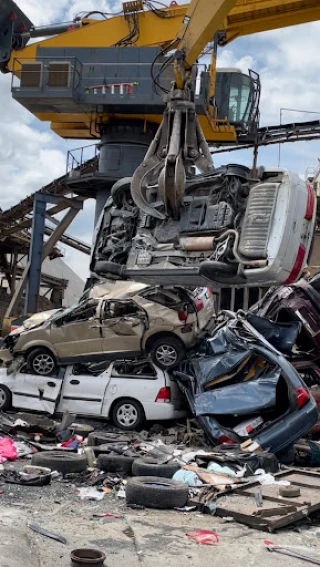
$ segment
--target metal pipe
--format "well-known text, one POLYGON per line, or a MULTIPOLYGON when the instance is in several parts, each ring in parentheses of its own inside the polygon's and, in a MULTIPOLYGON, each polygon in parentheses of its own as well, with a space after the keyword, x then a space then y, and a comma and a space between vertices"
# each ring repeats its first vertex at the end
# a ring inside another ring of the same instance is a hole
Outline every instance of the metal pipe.
POLYGON ((213 250, 215 238, 211 237, 183 237, 185 238, 180 238, 179 243, 180 247, 185 250, 198 251, 213 250))
POLYGON ((72 22, 67 22, 59 24, 55 24, 50 26, 44 26, 34 27, 27 31, 22 33, 21 36, 22 38, 26 39, 50 36, 57 35, 70 31, 74 29, 79 29, 82 25, 82 21, 76 22, 70 21, 72 22))

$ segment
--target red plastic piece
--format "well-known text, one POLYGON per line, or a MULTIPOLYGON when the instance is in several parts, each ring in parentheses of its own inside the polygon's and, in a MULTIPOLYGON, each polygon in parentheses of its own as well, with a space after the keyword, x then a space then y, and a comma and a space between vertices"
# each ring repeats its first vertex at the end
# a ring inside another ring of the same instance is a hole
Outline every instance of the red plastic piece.
POLYGON ((215 545, 219 543, 219 537, 217 533, 212 531, 206 530, 197 530, 192 532, 188 532, 186 535, 196 541, 196 543, 207 545, 215 545))
POLYGON ((298 407, 299 408, 303 407, 309 400, 310 398, 308 391, 302 387, 297 387, 299 388, 296 388, 297 399, 297 403, 298 407))

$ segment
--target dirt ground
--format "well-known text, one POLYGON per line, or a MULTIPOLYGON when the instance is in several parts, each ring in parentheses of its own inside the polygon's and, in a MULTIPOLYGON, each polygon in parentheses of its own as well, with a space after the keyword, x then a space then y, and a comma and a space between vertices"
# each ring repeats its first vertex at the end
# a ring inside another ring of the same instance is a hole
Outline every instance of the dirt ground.
POLYGON ((148 509, 134 510, 126 507, 123 499, 117 499, 112 495, 106 495, 101 502, 81 501, 70 483, 65 483, 55 480, 49 487, 29 487, 7 484, 0 487, 5 491, 0 497, 0 567, 70 567, 70 551, 80 547, 93 547, 104 551, 107 557, 105 564, 109 567, 149 567, 204 566, 225 567, 229 565, 241 567, 278 567, 280 561, 285 562, 287 567, 298 567, 303 564, 301 560, 268 552, 264 547, 264 540, 268 539, 277 544, 296 546, 298 552, 320 558, 320 517, 313 520, 313 524, 307 521, 271 534, 253 529, 239 524, 196 512, 161 511, 148 509), (217 532, 220 541, 216 546, 199 545, 186 536, 187 531, 196 529, 208 529, 217 532), (28 523, 33 523, 64 536, 68 540, 65 545, 33 532, 28 527, 28 523), (117 515, 121 519, 107 518, 94 518, 92 514, 109 513, 117 515))

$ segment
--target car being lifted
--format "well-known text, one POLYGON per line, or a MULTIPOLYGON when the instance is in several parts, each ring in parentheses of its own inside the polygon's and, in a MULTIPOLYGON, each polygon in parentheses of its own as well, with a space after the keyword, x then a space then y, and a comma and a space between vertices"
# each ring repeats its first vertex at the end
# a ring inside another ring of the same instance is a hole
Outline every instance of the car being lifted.
POLYGON ((259 168, 257 178, 252 178, 250 170, 244 166, 232 164, 215 169, 213 173, 188 176, 185 193, 180 202, 178 218, 167 216, 158 185, 145 188, 146 197, 155 216, 144 213, 135 205, 130 192, 130 178, 122 179, 115 184, 97 227, 91 263, 91 272, 100 276, 125 277, 151 284, 171 285, 178 284, 193 287, 207 285, 209 281, 213 286, 272 286, 295 281, 307 263, 314 231, 316 212, 316 201, 313 189, 300 179, 298 175, 285 169, 269 169, 259 168))

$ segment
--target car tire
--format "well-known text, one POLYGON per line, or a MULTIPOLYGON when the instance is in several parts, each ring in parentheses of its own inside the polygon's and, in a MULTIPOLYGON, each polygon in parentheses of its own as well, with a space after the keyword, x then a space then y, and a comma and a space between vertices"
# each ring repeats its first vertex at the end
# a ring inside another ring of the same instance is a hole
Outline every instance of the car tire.
POLYGON ((113 202, 116 207, 120 209, 122 208, 124 204, 123 199, 125 194, 128 193, 131 197, 131 182, 132 178, 130 177, 126 177, 121 179, 120 179, 112 186, 111 191, 111 195, 113 202))
POLYGON ((148 508, 171 509, 178 507, 183 507, 187 504, 188 498, 188 487, 182 483, 166 478, 149 476, 144 476, 140 477, 134 477, 128 480, 126 486, 126 501, 127 505, 131 505, 135 504, 140 506, 144 506, 148 508))
POLYGON ((102 432, 94 432, 89 434, 87 444, 92 447, 102 445, 110 444, 115 442, 127 442, 128 441, 126 437, 120 433, 109 433, 101 431, 102 432), (120 441, 119 440, 120 437, 120 441))
POLYGON ((119 277, 123 276, 123 275, 125 271, 125 266, 112 262, 101 260, 97 260, 94 266, 94 270, 96 274, 100 275, 111 274, 119 277))
POLYGON ((111 417, 113 422, 115 426, 123 430, 130 431, 134 430, 142 424, 145 420, 145 416, 143 408, 139 402, 135 400, 128 398, 124 398, 116 403, 113 408, 111 417))
POLYGON ((102 454, 98 456, 97 463, 98 468, 106 472, 110 472, 126 474, 131 475, 132 473, 132 465, 134 461, 134 457, 130 457, 115 455, 110 455, 102 454))
POLYGON ((154 460, 146 458, 147 459, 138 459, 133 462, 132 468, 132 472, 133 476, 153 476, 165 478, 172 478, 177 471, 181 468, 178 463, 174 463, 158 464, 154 460))
POLYGON ((95 431, 93 427, 89 425, 75 423, 70 425, 67 429, 71 431, 71 432, 84 438, 87 438, 91 432, 95 431))
POLYGON ((174 367, 184 358, 186 350, 182 342, 177 338, 170 336, 166 337, 164 336, 153 341, 150 352, 153 362, 160 368, 164 370, 168 370, 174 367))
POLYGON ((46 451, 48 452, 38 453, 32 455, 31 462, 32 465, 41 466, 49 468, 53 471, 57 471, 63 474, 63 475, 71 473, 79 473, 85 471, 87 467, 87 459, 85 454, 71 454, 67 452, 53 451, 46 451))
POLYGON ((10 390, 5 386, 4 385, 0 385, 0 412, 5 411, 11 408, 12 400, 12 395, 10 390))
POLYGON ((31 350, 27 356, 27 366, 29 371, 33 374, 44 376, 49 376, 54 375, 57 371, 57 363, 55 357, 48 349, 41 347, 31 350), (44 368, 49 370, 46 372, 41 372, 41 367, 44 366, 44 368))

